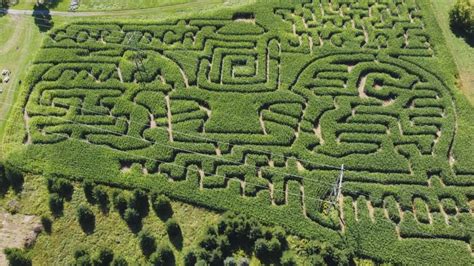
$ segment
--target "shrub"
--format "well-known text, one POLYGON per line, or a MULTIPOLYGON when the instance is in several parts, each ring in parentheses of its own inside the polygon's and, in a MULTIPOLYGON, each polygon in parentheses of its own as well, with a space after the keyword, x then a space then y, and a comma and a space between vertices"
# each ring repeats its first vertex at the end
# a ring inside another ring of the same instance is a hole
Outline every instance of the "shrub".
POLYGON ((51 211, 54 216, 59 216, 62 214, 64 206, 63 199, 56 193, 51 193, 49 199, 49 207, 51 211))
POLYGON ((451 10, 449 14, 450 18, 450 22, 453 27, 462 31, 469 35, 470 37, 474 37, 474 6, 471 2, 471 0, 457 0, 454 6, 451 10))
POLYGON ((95 186, 93 190, 93 195, 94 201, 98 203, 103 211, 107 211, 108 210, 109 200, 107 192, 106 192, 102 186, 95 186))
POLYGON ((128 263, 126 259, 120 256, 116 257, 112 262, 111 265, 114 266, 128 266, 128 263))
POLYGON ((185 253, 184 258, 183 256, 184 264, 186 266, 194 266, 196 264, 197 260, 197 258, 194 250, 189 250, 189 251, 185 253))
POLYGON ((124 214, 124 219, 129 227, 133 232, 138 232, 141 227, 141 217, 140 215, 135 209, 131 208, 127 208, 124 214))
POLYGON ((90 233, 94 231, 95 227, 95 216, 91 210, 87 207, 83 205, 82 205, 78 207, 77 212, 77 217, 80 225, 82 229, 85 233, 90 233))
POLYGON ((48 185, 48 189, 50 193, 56 193, 62 198, 66 198, 64 199, 70 200, 74 191, 74 188, 70 181, 66 179, 62 178, 49 178, 47 181, 48 185))
POLYGON ((46 233, 50 234, 52 231, 52 221, 49 216, 44 215, 42 216, 41 217, 41 223, 46 233))
POLYGON ((19 193, 22 189, 24 181, 24 178, 22 172, 16 169, 16 168, 5 166, 5 176, 8 181, 8 182, 13 189, 15 193, 19 193))
POLYGON ((83 188, 85 196, 89 203, 93 203, 94 201, 93 190, 95 186, 95 183, 89 180, 84 180, 82 186, 83 184, 83 188))
POLYGON ((291 252, 285 251, 287 252, 284 252, 280 260, 281 265, 284 266, 296 266, 297 264, 296 260, 294 256, 291 252))
POLYGON ((156 251, 156 241, 153 235, 147 231, 141 231, 138 237, 139 237, 139 241, 140 247, 143 253, 146 257, 150 256, 152 253, 156 251))
POLYGON ((163 220, 167 220, 171 217, 173 213, 171 204, 169 198, 164 195, 159 195, 155 193, 152 196, 152 205, 153 209, 158 217, 159 217, 163 220))
POLYGON ((126 198, 124 194, 121 192, 114 191, 114 194, 112 199, 114 208, 118 211, 121 216, 123 217, 126 209, 127 209, 128 203, 126 198))
POLYGON ((28 256, 24 250, 17 248, 5 248, 4 252, 8 261, 9 261, 9 265, 14 266, 28 266, 32 265, 32 262, 30 257, 28 256))
POLYGON ((167 233, 168 233, 170 237, 175 237, 181 235, 181 230, 179 224, 173 219, 169 219, 166 223, 166 227, 167 233))
POLYGON ((114 258, 114 254, 112 250, 108 248, 102 248, 99 252, 97 259, 96 265, 110 265, 112 262, 114 258))
POLYGON ((166 265, 174 265, 175 260, 174 255, 171 249, 168 245, 163 245, 159 247, 158 247, 157 251, 151 255, 150 260, 153 266, 154 265, 161 265, 159 266, 166 265))
POLYGON ((148 214, 149 210, 149 206, 148 197, 145 191, 144 191, 140 189, 133 190, 133 194, 129 202, 129 207, 134 209, 139 213, 141 217, 145 217, 148 214))

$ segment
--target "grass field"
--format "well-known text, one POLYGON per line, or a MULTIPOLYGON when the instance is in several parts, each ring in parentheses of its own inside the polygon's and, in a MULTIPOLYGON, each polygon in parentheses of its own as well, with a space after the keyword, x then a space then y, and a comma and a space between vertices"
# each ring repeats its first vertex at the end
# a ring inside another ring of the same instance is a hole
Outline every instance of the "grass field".
POLYGON ((461 89, 473 105, 474 102, 474 47, 469 45, 462 37, 457 37, 451 30, 449 24, 449 17, 448 13, 454 4, 456 0, 432 0, 431 3, 434 9, 434 13, 445 37, 447 45, 456 63, 459 73, 461 85, 461 89))
MULTIPOLYGON (((135 1, 127 0, 108 0, 104 1, 96 0, 84 0, 80 2, 80 6, 76 12, 87 11, 87 12, 98 11, 110 11, 127 10, 146 9, 164 7, 171 7, 175 6, 176 11, 180 11, 181 9, 185 9, 188 4, 202 3, 202 7, 212 7, 207 6, 208 2, 207 0, 139 0, 135 1)), ((33 0, 20 0, 18 4, 10 8, 15 9, 32 10, 37 1, 33 0)), ((70 1, 66 0, 58 0, 56 4, 50 4, 51 10, 58 11, 68 11, 69 9, 70 1)), ((220 0, 214 1, 217 6, 228 1, 220 0)), ((243 1, 239 0, 233 2, 241 4, 243 1)))
MULTIPOLYGON (((190 13, 164 21, 150 20, 151 10, 143 11, 148 20, 121 18, 75 19, 64 25, 58 24, 46 37, 24 82, 4 134, 5 162, 25 172, 78 181, 91 180, 100 184, 127 190, 137 188, 166 195, 174 200, 212 210, 241 212, 265 223, 282 225, 292 234, 345 247, 361 257, 394 264, 472 264, 474 243, 473 226, 474 180, 472 134, 474 110, 456 87, 456 68, 449 50, 455 48, 448 37, 441 35, 430 0, 415 1, 355 2, 350 4, 306 3, 271 1, 216 11, 190 13), (343 178, 343 189, 336 208, 330 208, 331 188, 343 178)), ((75 243, 54 235, 38 242, 37 247, 75 243)), ((97 237, 108 231, 110 219, 95 212, 99 218, 97 237)), ((68 203, 64 220, 57 220, 61 230, 68 228, 74 210, 68 203)), ((151 218, 145 225, 156 225, 154 233, 163 236, 158 221, 151 218)), ((96 238, 83 238, 75 227, 74 238, 91 244, 96 238)), ((83 202, 80 194, 74 194, 71 205, 83 202)), ((187 205, 176 205, 184 220, 187 205)), ((196 211, 196 216, 206 220, 207 212, 196 211)), ((454 56, 458 68, 468 61, 461 61, 454 56)), ((104 243, 113 243, 112 237, 104 243)))

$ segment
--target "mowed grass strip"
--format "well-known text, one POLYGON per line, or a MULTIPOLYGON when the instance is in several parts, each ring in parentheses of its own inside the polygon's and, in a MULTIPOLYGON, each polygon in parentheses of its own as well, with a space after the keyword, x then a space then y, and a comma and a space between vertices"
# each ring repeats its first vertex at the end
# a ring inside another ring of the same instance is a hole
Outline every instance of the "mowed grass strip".
POLYGON ((447 47, 448 47, 457 66, 459 72, 461 84, 461 88, 463 92, 472 104, 474 104, 474 47, 469 45, 463 38, 455 35, 450 28, 449 19, 449 12, 457 0, 431 0, 431 2, 435 16, 446 40, 447 47))

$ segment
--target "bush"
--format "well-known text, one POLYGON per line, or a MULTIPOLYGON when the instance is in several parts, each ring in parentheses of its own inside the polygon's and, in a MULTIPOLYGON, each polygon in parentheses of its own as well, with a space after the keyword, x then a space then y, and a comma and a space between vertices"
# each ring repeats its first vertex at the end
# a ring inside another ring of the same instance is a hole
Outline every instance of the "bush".
POLYGON ((122 194, 124 193, 120 192, 115 191, 112 199, 114 208, 118 211, 121 216, 123 217, 126 209, 127 209, 128 203, 126 197, 122 194))
POLYGON ((112 261, 111 265, 114 266, 128 266, 128 263, 125 258, 124 258, 120 256, 118 257, 117 257, 112 261))
POLYGON ((56 216, 56 217, 61 215, 63 211, 64 206, 63 199, 56 193, 51 193, 49 199, 49 207, 53 215, 56 216))
POLYGON ((93 188, 95 187, 95 183, 89 180, 84 180, 82 186, 83 184, 83 188, 85 196, 89 203, 94 203, 93 188))
POLYGON ((140 215, 135 209, 131 208, 127 208, 124 214, 124 219, 129 227, 132 231, 133 232, 138 232, 141 227, 141 217, 140 215))
POLYGON ((296 266, 297 264, 296 260, 294 256, 291 252, 287 251, 285 252, 284 252, 280 260, 281 265, 284 266, 296 266))
POLYGON ((474 6, 470 0, 457 0, 457 1, 453 8, 450 12, 450 20, 451 26, 467 34, 471 37, 474 37, 474 6))
POLYGON ((83 249, 79 249, 75 251, 74 256, 75 260, 75 264, 73 265, 82 266, 92 266, 93 264, 92 260, 88 252, 83 249))
POLYGON ((28 266, 32 265, 32 262, 30 257, 28 256, 24 250, 17 248, 6 248, 4 251, 8 261, 9 261, 9 265, 14 266, 28 266))
POLYGON ((166 223, 166 228, 167 232, 170 237, 175 237, 181 235, 181 230, 179 224, 173 219, 169 219, 166 223))
POLYGON ((94 231, 95 227, 95 216, 91 210, 87 207, 83 205, 82 205, 78 207, 77 212, 77 217, 82 229, 85 233, 91 233, 94 231))
POLYGON ((50 193, 57 193, 61 198, 65 198, 66 200, 70 200, 74 191, 74 188, 70 181, 66 179, 62 178, 49 178, 47 181, 48 185, 48 189, 50 193))
POLYGON ((194 266, 196 264, 197 260, 197 258, 194 250, 191 250, 186 253, 185 254, 183 258, 185 266, 194 266))
POLYGON ((168 245, 163 245, 157 248, 159 249, 154 253, 152 254, 150 258, 150 262, 154 265, 161 265, 159 266, 166 265, 174 265, 175 260, 174 255, 171 249, 168 245))
POLYGON ((130 197, 129 207, 135 209, 139 213, 141 217, 146 217, 144 216, 148 215, 149 209, 149 205, 147 193, 140 189, 135 189, 131 198, 130 197))
POLYGON ((141 231, 138 237, 139 237, 139 241, 140 247, 143 253, 146 257, 150 256, 152 253, 156 251, 156 241, 152 234, 147 231, 141 231))
POLYGON ((108 194, 107 193, 102 186, 95 186, 93 190, 93 195, 94 201, 98 203, 100 206, 100 207, 104 212, 108 210, 109 202, 108 194))
POLYGON ((42 216, 41 217, 41 223, 46 233, 50 234, 52 231, 52 221, 49 216, 44 215, 42 216))
POLYGON ((112 262, 114 258, 114 254, 112 250, 108 248, 102 248, 99 252, 95 265, 110 265, 112 262))
POLYGON ((8 181, 8 182, 13 189, 15 193, 19 193, 22 189, 23 188, 24 178, 22 173, 18 170, 12 167, 9 167, 5 166, 5 176, 8 181))
POLYGON ((171 204, 169 198, 163 195, 159 195, 155 193, 152 196, 152 205, 153 209, 158 217, 159 217, 163 220, 167 220, 171 217, 173 213, 171 204))

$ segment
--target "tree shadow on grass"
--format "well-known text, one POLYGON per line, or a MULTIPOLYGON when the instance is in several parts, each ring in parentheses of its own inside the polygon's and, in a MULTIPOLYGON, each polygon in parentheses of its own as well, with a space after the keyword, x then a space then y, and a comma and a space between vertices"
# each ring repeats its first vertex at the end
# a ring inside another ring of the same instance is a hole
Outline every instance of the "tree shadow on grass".
POLYGON ((40 32, 45 32, 49 30, 53 27, 54 23, 53 24, 51 13, 50 15, 50 10, 48 6, 44 4, 36 4, 33 9, 33 11, 32 15, 34 18, 34 22, 35 24, 38 28, 40 32))
POLYGON ((453 33, 456 37, 461 38, 471 47, 474 47, 474 34, 470 34, 464 29, 451 23, 450 26, 450 28, 453 33))
POLYGON ((170 241, 177 250, 181 251, 183 247, 183 237, 181 229, 179 229, 179 231, 172 235, 169 235, 169 239, 170 241))

